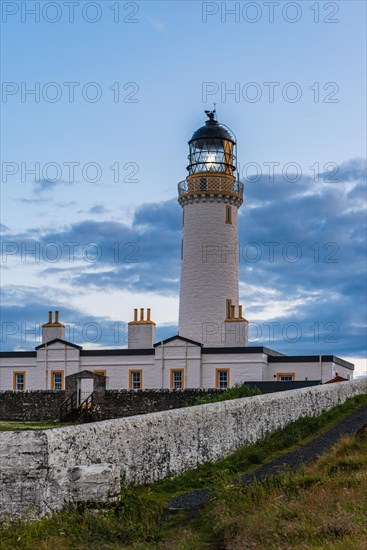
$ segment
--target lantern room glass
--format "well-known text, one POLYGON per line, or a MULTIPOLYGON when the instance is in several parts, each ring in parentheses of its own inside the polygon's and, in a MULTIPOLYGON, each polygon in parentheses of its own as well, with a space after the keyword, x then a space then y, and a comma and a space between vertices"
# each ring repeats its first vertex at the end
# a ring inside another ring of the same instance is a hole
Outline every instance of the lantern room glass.
POLYGON ((190 141, 189 158, 189 163, 188 170, 190 175, 205 173, 221 173, 227 175, 232 175, 235 169, 234 143, 231 141, 219 138, 201 138, 190 141))

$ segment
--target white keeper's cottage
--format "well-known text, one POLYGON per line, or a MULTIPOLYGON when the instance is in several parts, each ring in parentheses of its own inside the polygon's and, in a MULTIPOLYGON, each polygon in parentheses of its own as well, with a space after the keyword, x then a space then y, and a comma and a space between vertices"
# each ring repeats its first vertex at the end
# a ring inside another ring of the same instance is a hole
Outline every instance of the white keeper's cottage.
POLYGON ((181 281, 180 287, 179 334, 160 342, 155 342, 156 325, 151 319, 150 309, 134 310, 134 319, 128 324, 128 348, 88 350, 65 340, 65 326, 60 322, 58 312, 49 312, 48 322, 42 326, 42 343, 33 351, 0 352, 0 390, 64 390, 65 376, 87 370, 106 375, 108 389, 211 388, 225 388, 239 382, 252 381, 328 381, 338 376, 347 379, 353 379, 354 365, 333 355, 287 356, 264 347, 248 346, 248 324, 239 301, 238 272, 238 211, 243 201, 243 185, 236 177, 236 143, 233 133, 215 119, 215 111, 207 112, 208 121, 192 135, 189 145, 188 177, 178 185, 178 198, 182 211, 181 281))

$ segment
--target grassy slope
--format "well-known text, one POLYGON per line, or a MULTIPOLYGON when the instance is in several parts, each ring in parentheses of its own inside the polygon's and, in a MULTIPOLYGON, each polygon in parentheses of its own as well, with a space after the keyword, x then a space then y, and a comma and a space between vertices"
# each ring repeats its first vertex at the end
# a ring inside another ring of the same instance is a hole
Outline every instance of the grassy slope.
POLYGON ((278 455, 295 447, 324 431, 344 416, 367 402, 367 396, 358 396, 316 418, 302 419, 271 435, 258 444, 238 450, 234 455, 218 463, 205 465, 180 477, 149 486, 123 489, 121 500, 109 509, 100 510, 97 514, 89 510, 76 510, 71 507, 61 513, 31 524, 19 523, 0 526, 0 549, 64 549, 81 550, 94 546, 99 549, 132 548, 139 550, 157 549, 168 550, 191 550, 216 547, 216 541, 225 540, 227 549, 258 548, 361 548, 366 536, 367 505, 365 496, 367 491, 367 437, 349 437, 330 454, 301 471, 281 477, 271 483, 258 484, 246 489, 232 484, 231 480, 235 475, 246 472, 278 455), (218 487, 213 499, 198 517, 185 525, 185 514, 181 513, 162 523, 168 501, 176 494, 193 489, 212 486, 218 487), (214 544, 205 544, 212 539, 214 544))

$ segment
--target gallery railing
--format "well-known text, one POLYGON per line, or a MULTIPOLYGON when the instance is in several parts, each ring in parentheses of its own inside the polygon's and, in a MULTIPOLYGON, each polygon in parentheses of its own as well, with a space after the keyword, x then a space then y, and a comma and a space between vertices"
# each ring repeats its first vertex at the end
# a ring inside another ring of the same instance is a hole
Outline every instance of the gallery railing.
POLYGON ((178 189, 179 199, 189 195, 212 194, 231 195, 237 197, 242 200, 243 196, 244 184, 237 180, 224 176, 200 176, 194 177, 190 176, 188 179, 181 181, 178 185, 178 189))

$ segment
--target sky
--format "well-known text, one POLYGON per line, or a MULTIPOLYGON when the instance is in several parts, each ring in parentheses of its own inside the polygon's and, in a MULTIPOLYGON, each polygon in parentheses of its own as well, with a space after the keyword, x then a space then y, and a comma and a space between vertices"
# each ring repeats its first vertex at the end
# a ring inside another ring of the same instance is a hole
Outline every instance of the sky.
POLYGON ((250 345, 263 345, 288 354, 333 354, 355 362, 357 376, 366 372, 366 263, 365 259, 366 149, 366 80, 365 37, 366 6, 365 2, 170 2, 123 2, 106 0, 98 2, 78 1, 2 2, 1 197, 2 350, 32 349, 39 343, 40 329, 49 309, 58 309, 67 330, 66 338, 87 348, 126 346, 127 328, 135 307, 151 307, 159 340, 177 333, 181 232, 181 208, 177 202, 177 183, 185 178, 189 138, 205 122, 204 110, 216 107, 218 120, 229 126, 238 140, 238 175, 245 185, 245 201, 239 213, 239 258, 240 300, 250 324, 250 345))

